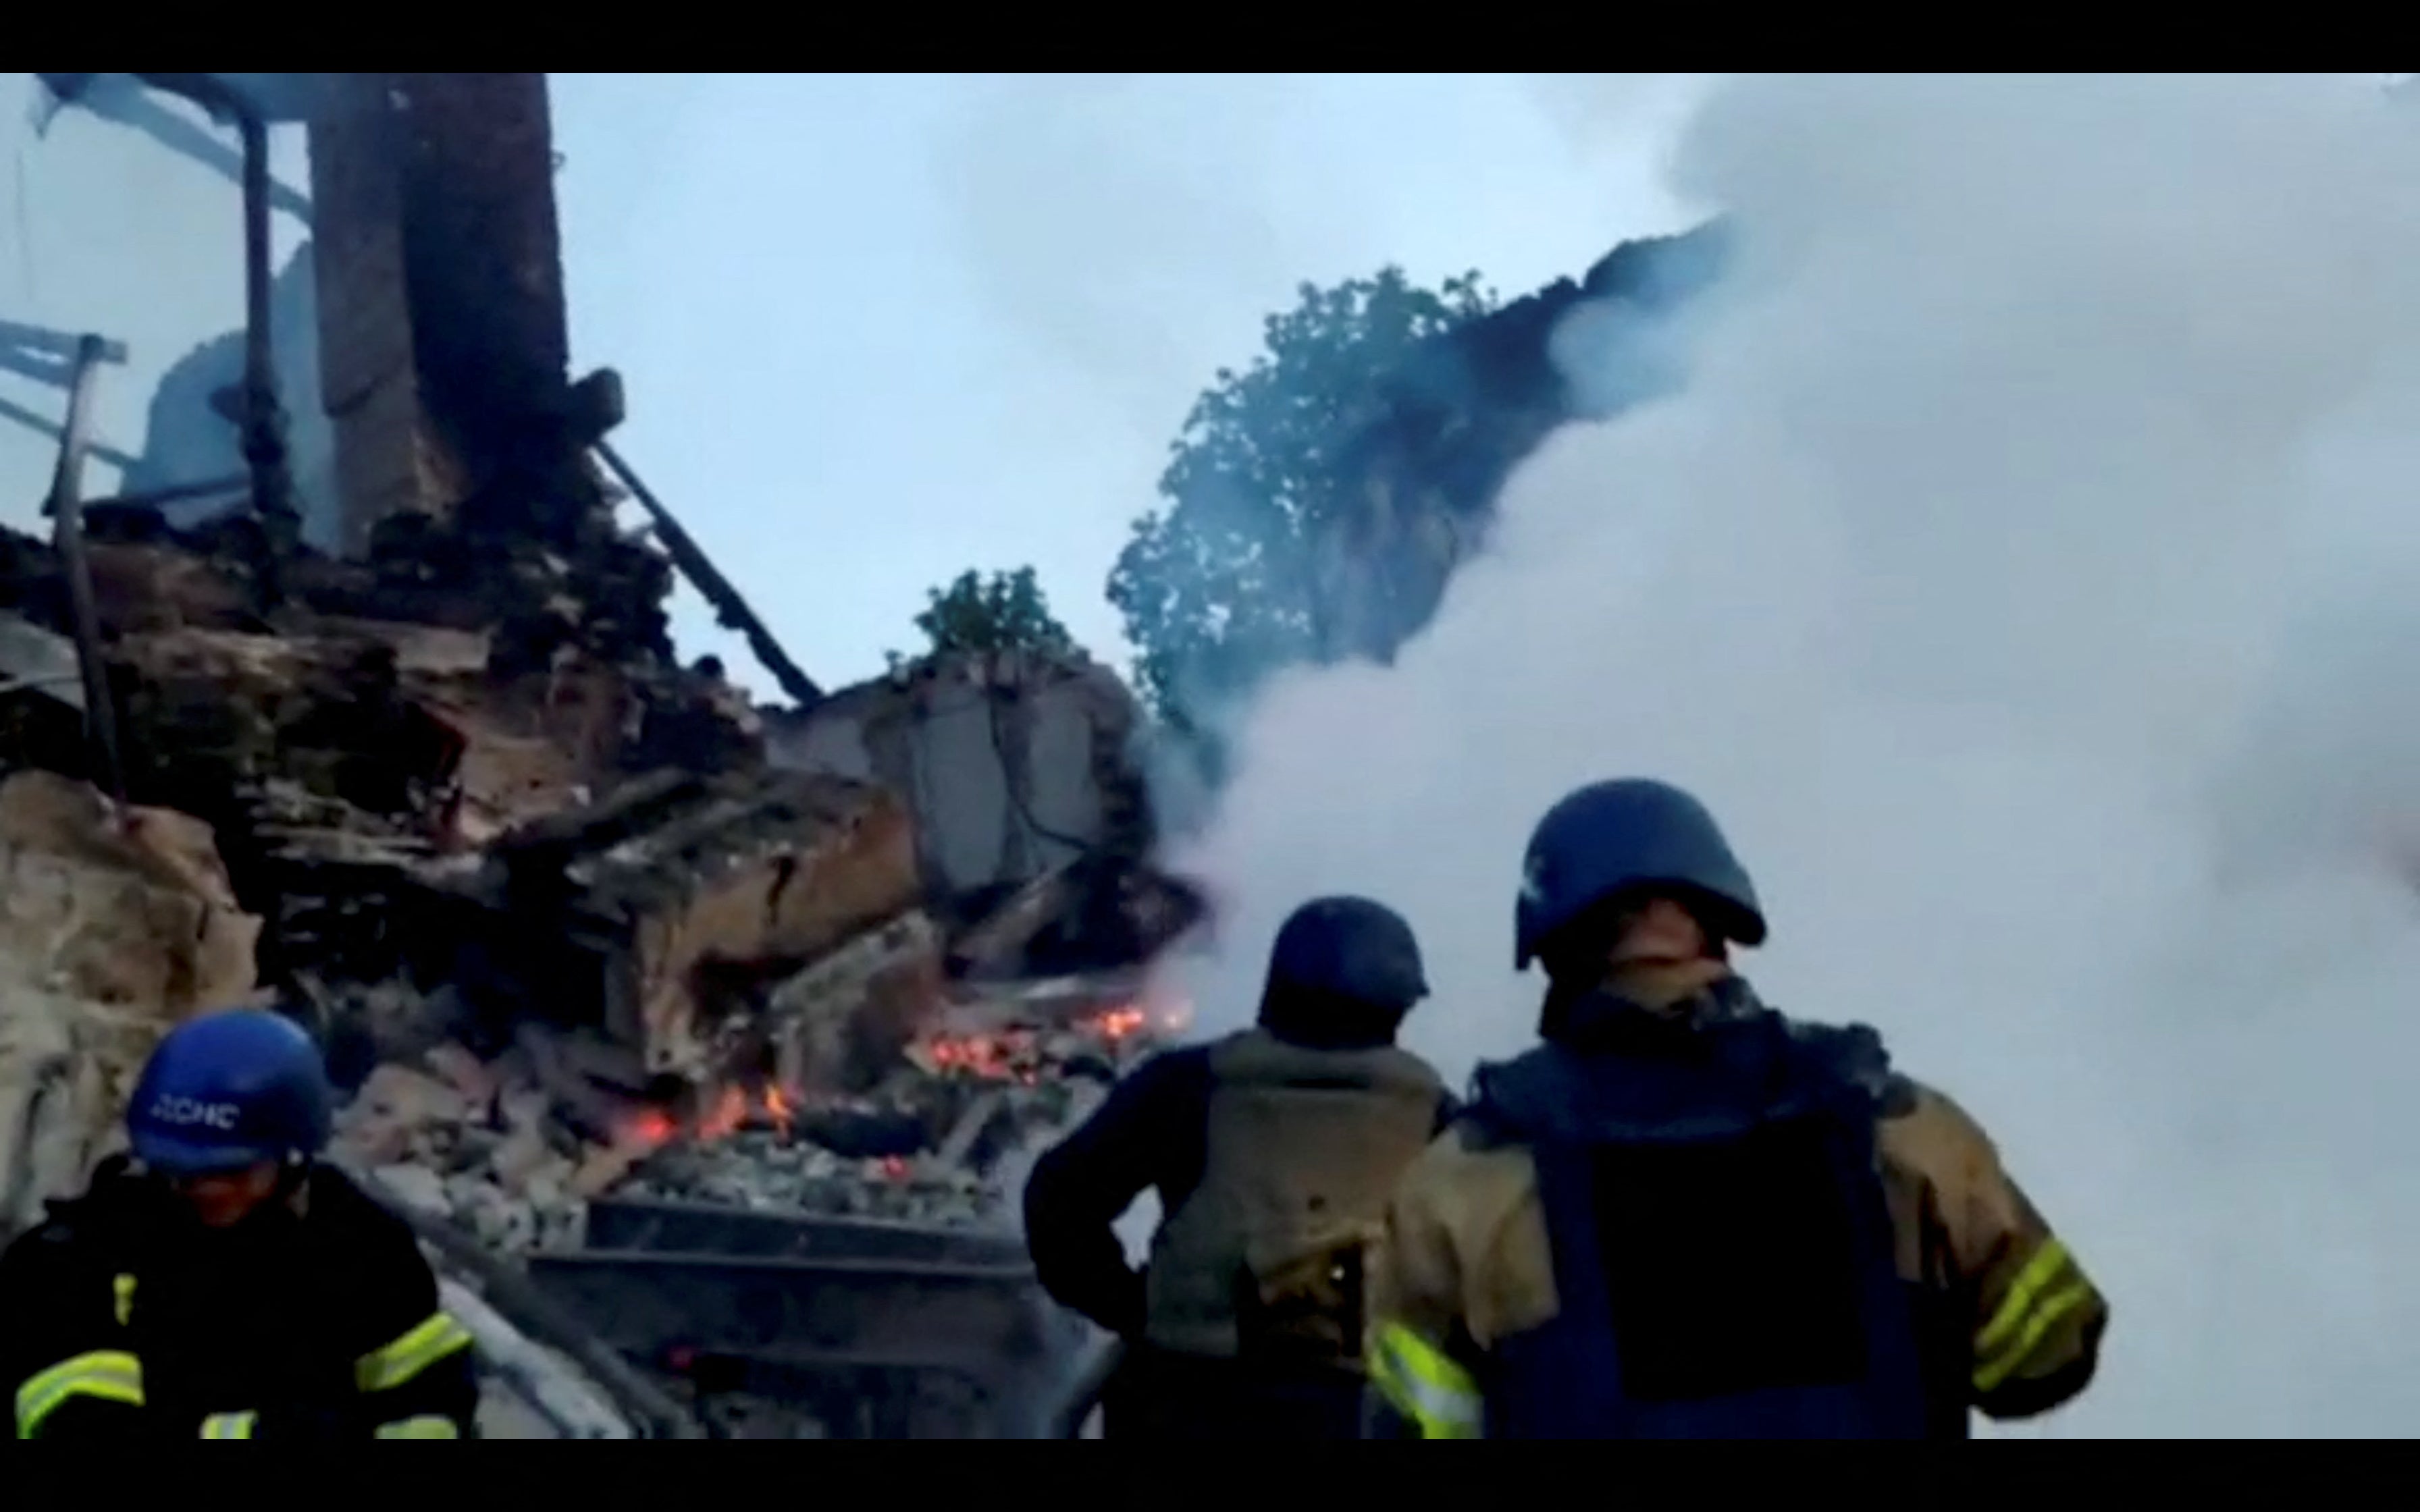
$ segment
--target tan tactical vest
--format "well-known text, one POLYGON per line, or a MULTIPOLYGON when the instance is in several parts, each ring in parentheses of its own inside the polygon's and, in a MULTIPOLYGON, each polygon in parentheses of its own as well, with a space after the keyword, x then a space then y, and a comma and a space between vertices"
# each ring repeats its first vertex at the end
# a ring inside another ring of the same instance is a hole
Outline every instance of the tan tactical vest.
POLYGON ((1386 1205, 1402 1172, 1430 1141, 1442 1090, 1440 1079, 1422 1060, 1395 1047, 1343 1051, 1295 1048, 1257 1028, 1232 1035, 1212 1048, 1205 1169, 1201 1186, 1162 1223, 1154 1240, 1146 1278, 1148 1339, 1162 1348, 1197 1354, 1359 1367, 1364 1341, 1363 1277, 1374 1272, 1386 1205))

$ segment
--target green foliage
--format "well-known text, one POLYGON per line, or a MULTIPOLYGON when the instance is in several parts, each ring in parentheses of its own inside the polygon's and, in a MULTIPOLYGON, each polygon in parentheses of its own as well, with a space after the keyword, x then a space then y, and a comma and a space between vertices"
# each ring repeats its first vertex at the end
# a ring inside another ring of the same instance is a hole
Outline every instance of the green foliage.
POLYGON ((1180 733, 1198 734, 1210 711, 1282 666, 1317 658, 1324 643, 1324 607, 1313 570, 1313 547, 1320 528, 1347 505, 1357 481, 1343 464, 1343 449, 1385 412, 1385 381, 1408 367, 1420 346, 1496 308, 1496 295, 1469 272, 1432 291, 1413 286, 1397 267, 1326 289, 1303 284, 1295 308, 1266 319, 1264 349, 1244 372, 1222 368, 1190 412, 1157 488, 1167 505, 1139 519, 1109 579, 1109 594, 1138 653, 1136 681, 1152 708, 1180 733))
MULTIPOLYGON (((1011 572, 995 572, 985 578, 970 568, 944 589, 927 590, 927 608, 912 622, 927 637, 926 656, 954 652, 1023 649, 1064 653, 1074 650, 1073 637, 1050 611, 1032 567, 1027 565, 1011 572)), ((899 652, 887 654, 893 670, 909 659, 899 652)))

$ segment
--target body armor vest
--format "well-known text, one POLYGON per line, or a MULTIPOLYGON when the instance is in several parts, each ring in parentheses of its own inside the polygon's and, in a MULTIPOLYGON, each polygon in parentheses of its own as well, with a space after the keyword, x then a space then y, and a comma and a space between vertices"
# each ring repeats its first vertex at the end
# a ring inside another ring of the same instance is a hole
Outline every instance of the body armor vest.
POLYGON ((1888 1078, 1888 1059, 1872 1030, 1796 1025, 1761 1009, 1739 1019, 1711 1023, 1653 1053, 1576 1053, 1551 1043, 1481 1074, 1475 1118, 1495 1135, 1528 1146, 1536 1164, 1560 1310, 1547 1324, 1496 1342, 1483 1381, 1489 1438, 1913 1439, 1926 1436, 1925 1387, 1911 1297, 1895 1266, 1891 1225, 1877 1166, 1874 1129, 1888 1078))
POLYGON ((1365 1329, 1364 1280, 1382 1235, 1386 1203, 1403 1171, 1432 1138, 1444 1088, 1427 1064, 1397 1047, 1322 1051, 1295 1046, 1255 1027, 1213 1046, 1203 1177, 1197 1189, 1159 1226, 1146 1273, 1147 1336, 1154 1345, 1187 1353, 1263 1362, 1360 1368, 1365 1329))

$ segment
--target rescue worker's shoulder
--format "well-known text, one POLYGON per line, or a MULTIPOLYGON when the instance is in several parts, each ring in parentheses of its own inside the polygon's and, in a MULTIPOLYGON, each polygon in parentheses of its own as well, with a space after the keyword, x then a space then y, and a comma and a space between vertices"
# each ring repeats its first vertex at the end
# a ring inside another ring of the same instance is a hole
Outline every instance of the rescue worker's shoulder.
POLYGON ((0 1313, 23 1306, 63 1275, 95 1268, 105 1260, 90 1224, 78 1221, 80 1215, 55 1213, 14 1237, 0 1251, 0 1313))
POLYGON ((96 1171, 85 1191, 72 1197, 48 1200, 45 1217, 9 1241, 0 1257, 32 1264, 55 1265, 75 1260, 107 1260, 132 1242, 137 1228, 156 1217, 157 1195, 127 1171, 123 1163, 106 1163, 96 1171))
POLYGON ((1996 1145, 1977 1119, 1947 1094, 1910 1081, 1903 1111, 1885 1115, 1880 1125, 1884 1161, 1921 1184, 1961 1290, 1972 1299, 1973 1404, 1990 1417, 2006 1420, 2033 1416, 2063 1404, 2084 1391, 2095 1374, 2109 1307, 2080 1262, 2003 1166, 1996 1145))
POLYGON ((347 1252, 380 1266, 388 1274, 399 1271, 410 1274, 430 1272, 416 1232, 406 1219, 382 1205, 337 1167, 323 1163, 312 1166, 306 1201, 309 1223, 325 1240, 332 1238, 347 1252))
POLYGON ((1169 1138, 1172 1131, 1198 1123, 1213 1087, 1212 1054, 1215 1044, 1171 1048, 1150 1056, 1114 1083, 1094 1109, 1070 1135, 1046 1153, 1037 1170, 1086 1163, 1114 1147, 1123 1160, 1169 1138))
POLYGON ((1526 1205, 1534 1205, 1537 1198, 1537 1171, 1528 1146, 1496 1134, 1486 1123, 1466 1112, 1455 1118, 1407 1166, 1394 1194, 1398 1219, 1436 1223, 1460 1234, 1472 1243, 1500 1228, 1526 1205))
POLYGON ((1385 1284, 1378 1289, 1381 1315, 1450 1350, 1467 1346, 1478 1350, 1551 1319, 1559 1306, 1534 1161, 1527 1145, 1493 1134, 1485 1122, 1466 1113, 1428 1145, 1402 1176, 1389 1205, 1385 1284))
POLYGON ((1117 1084, 1116 1092, 1122 1092, 1132 1101, 1155 1101, 1171 1096, 1190 1099, 1206 1093, 1213 1075, 1214 1054, 1226 1043, 1225 1040, 1201 1044, 1171 1047, 1156 1052, 1139 1063, 1117 1084))
POLYGON ((1940 1186, 1956 1189, 2001 1178, 1998 1148, 1980 1123, 1958 1103, 1938 1089, 1894 1071, 1888 1074, 1878 1102, 1879 1134, 1884 1159, 1940 1186))

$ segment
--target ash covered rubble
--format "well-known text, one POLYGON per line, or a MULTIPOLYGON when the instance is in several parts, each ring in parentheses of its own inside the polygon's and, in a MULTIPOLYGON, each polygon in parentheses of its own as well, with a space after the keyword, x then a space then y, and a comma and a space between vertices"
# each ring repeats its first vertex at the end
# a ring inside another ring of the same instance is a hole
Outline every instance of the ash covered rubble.
POLYGON ((754 1078, 656 1094, 626 1072, 628 1054, 587 1030, 568 1035, 525 1024, 512 1047, 489 1060, 450 1039, 416 1057, 379 1063, 340 1121, 339 1148, 406 1200, 460 1223, 500 1252, 578 1248, 587 1200, 607 1196, 776 1211, 1010 1227, 1021 1159, 1088 1109, 1108 1086, 1180 1018, 1145 1019, 1145 1011, 1122 1002, 1091 1005, 1037 1013, 1027 1005, 945 998, 933 1011, 938 1022, 894 1054, 889 1069, 846 1089, 806 1089, 754 1078))
MULTIPOLYGON (((96 511, 89 547, 132 796, 209 825, 242 918, 256 918, 260 990, 307 1007, 346 1093, 336 1153, 407 1202, 458 1223, 504 1254, 578 1245, 585 1202, 605 1194, 973 1224, 1008 1224, 1013 1154, 1058 1128, 1167 1025, 1142 1017, 1134 973, 1077 975, 1040 994, 1015 988, 1023 960, 1066 965, 1065 937, 1109 900, 1126 926, 1109 962, 1182 929, 1197 912, 1189 894, 1125 853, 1090 852, 976 901, 932 884, 911 801, 875 780, 768 764, 760 713, 713 671, 673 663, 659 606, 670 574, 645 548, 611 537, 571 551, 529 538, 482 541, 420 518, 380 535, 365 563, 304 558, 287 566, 283 600, 270 603, 231 539, 96 511)), ((15 535, 0 541, 0 601, 14 630, 0 645, 32 672, 66 657, 67 599, 48 547, 15 535)), ((9 764, 81 770, 69 688, 49 685, 50 714, 0 726, 9 764)))

